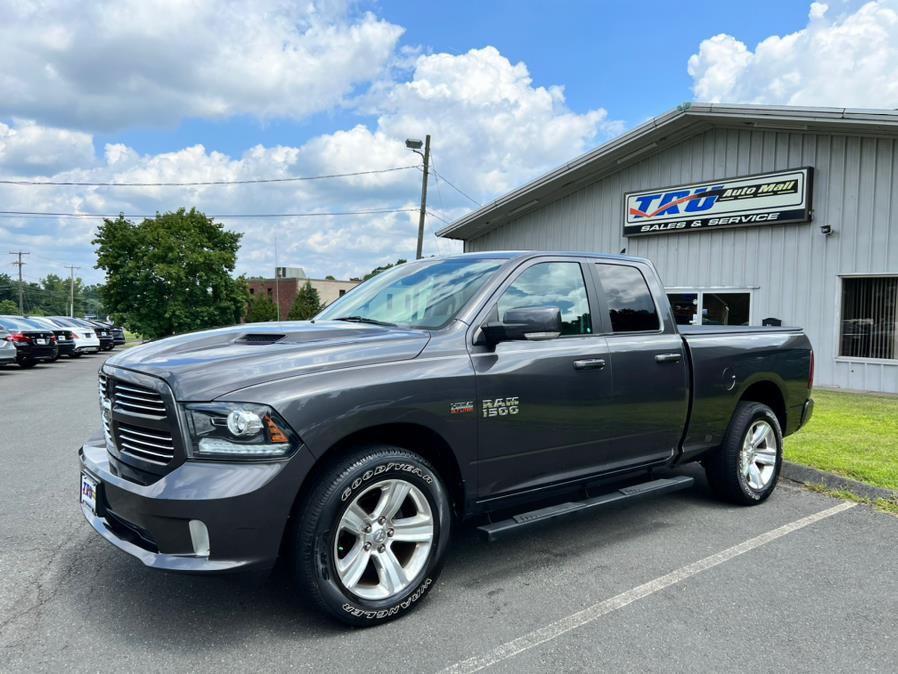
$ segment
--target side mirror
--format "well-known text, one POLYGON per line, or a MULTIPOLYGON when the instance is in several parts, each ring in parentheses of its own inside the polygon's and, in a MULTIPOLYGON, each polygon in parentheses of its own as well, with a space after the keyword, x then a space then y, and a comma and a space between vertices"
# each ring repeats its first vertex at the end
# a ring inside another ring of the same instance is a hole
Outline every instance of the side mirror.
POLYGON ((557 338, 561 335, 562 325, 560 308, 555 307, 527 307, 512 309, 506 312, 503 322, 486 323, 481 328, 483 334, 489 343, 496 344, 503 341, 522 340, 541 340, 557 338))

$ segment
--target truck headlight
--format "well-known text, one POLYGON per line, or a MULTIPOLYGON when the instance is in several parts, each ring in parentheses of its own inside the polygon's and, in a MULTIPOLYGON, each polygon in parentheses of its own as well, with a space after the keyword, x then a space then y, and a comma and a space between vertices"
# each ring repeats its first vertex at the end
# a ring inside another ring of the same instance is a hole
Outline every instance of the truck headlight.
POLYGON ((268 406, 251 403, 197 403, 185 405, 185 410, 192 441, 192 455, 197 458, 242 459, 249 460, 287 457, 295 451, 299 443, 293 431, 279 415, 268 406))

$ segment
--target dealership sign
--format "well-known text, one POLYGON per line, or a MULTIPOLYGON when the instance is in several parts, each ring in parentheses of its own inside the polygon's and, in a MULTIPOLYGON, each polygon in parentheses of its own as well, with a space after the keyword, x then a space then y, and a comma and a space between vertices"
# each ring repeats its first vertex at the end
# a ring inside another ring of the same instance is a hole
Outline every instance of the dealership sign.
POLYGON ((808 222, 811 215, 812 168, 807 167, 792 170, 628 193, 624 197, 625 211, 624 236, 632 236, 715 229, 738 226, 808 222))

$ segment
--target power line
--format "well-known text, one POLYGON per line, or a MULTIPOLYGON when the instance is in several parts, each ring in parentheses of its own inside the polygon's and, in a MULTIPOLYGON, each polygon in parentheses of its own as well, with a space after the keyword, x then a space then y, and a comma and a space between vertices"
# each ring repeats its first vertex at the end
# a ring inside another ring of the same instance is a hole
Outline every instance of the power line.
POLYGON ((428 209, 427 214, 432 216, 432 217, 436 218, 447 225, 452 223, 450 221, 442 217, 433 211, 428 209))
MULTIPOLYGON (((434 164, 432 171, 442 180, 453 189, 476 205, 481 208, 482 204, 470 196, 450 181, 443 175, 437 171, 434 164)), ((420 167, 418 167, 420 171, 420 167)))
MULTIPOLYGON (((364 215, 383 214, 407 212, 417 212, 419 208, 386 208, 384 209, 374 209, 350 211, 304 212, 290 213, 224 214, 207 214, 211 218, 296 218, 330 216, 364 215)), ((0 211, 0 217, 55 217, 78 218, 118 218, 120 215, 127 218, 156 218, 160 214, 132 214, 120 213, 112 214, 90 213, 41 212, 19 211, 0 211)))
POLYGON ((310 176, 297 176, 281 178, 272 178, 229 180, 171 182, 108 182, 51 181, 17 180, 0 180, 0 184, 23 186, 68 186, 91 187, 181 187, 281 183, 322 180, 385 173, 419 168, 415 165, 409 165, 382 169, 310 176))

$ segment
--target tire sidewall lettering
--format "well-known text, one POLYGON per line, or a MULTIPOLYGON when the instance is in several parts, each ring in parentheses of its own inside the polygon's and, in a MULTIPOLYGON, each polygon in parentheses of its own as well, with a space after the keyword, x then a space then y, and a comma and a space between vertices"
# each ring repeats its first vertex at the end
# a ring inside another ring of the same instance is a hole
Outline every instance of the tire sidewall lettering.
POLYGON ((358 490, 372 479, 383 475, 391 471, 403 472, 412 474, 420 478, 428 485, 433 484, 434 477, 414 464, 402 462, 389 462, 367 470, 360 476, 353 479, 349 486, 342 491, 340 496, 341 502, 345 502, 358 490))
POLYGON ((413 593, 400 602, 392 606, 375 610, 361 608, 346 601, 342 606, 343 610, 354 617, 363 618, 369 620, 380 620, 385 618, 394 616, 401 611, 405 611, 411 608, 418 600, 422 598, 432 584, 432 579, 428 577, 419 585, 413 593))

